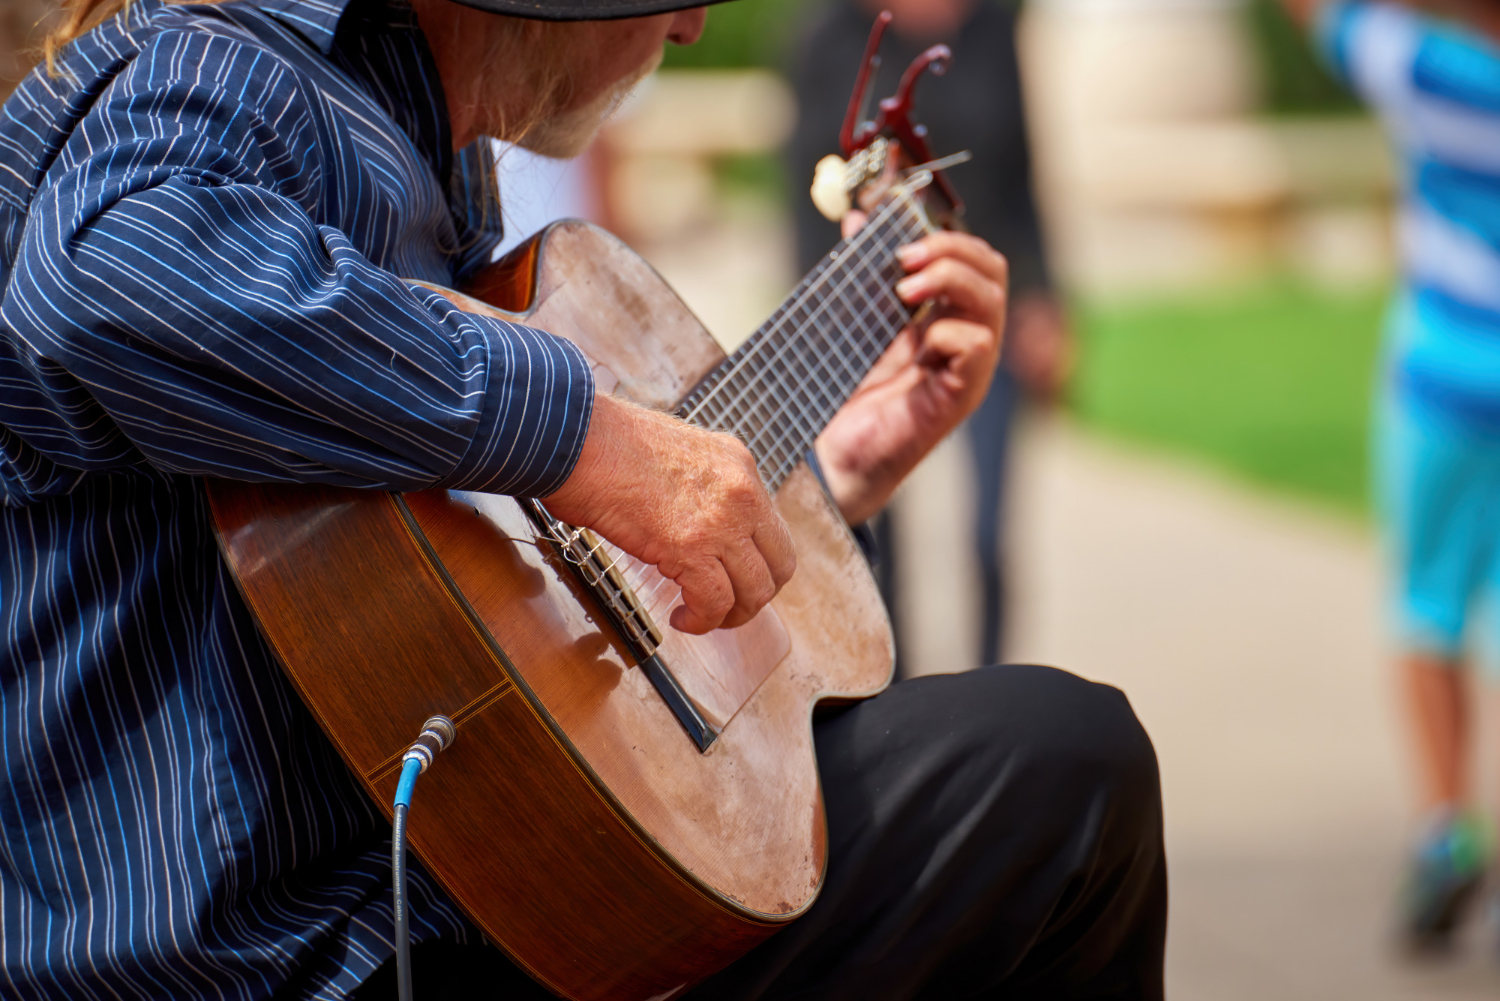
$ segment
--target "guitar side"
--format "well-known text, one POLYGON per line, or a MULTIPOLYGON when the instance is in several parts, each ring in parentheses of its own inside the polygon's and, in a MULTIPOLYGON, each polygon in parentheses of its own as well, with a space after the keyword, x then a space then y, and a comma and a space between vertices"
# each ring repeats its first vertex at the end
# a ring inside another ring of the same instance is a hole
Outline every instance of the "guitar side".
MULTIPOLYGON (((888 684, 893 654, 888 624, 868 567, 813 476, 804 466, 783 485, 775 500, 797 543, 800 569, 772 605, 790 640, 781 661, 701 754, 571 575, 532 536, 515 501, 435 491, 398 496, 333 488, 212 482, 209 493, 227 562, 298 691, 377 802, 388 812, 400 755, 426 717, 438 711, 456 720, 460 738, 420 785, 410 827, 414 851, 487 935, 555 992, 571 998, 666 999, 727 963, 807 909, 821 884, 826 838, 809 717, 818 700, 866 698, 888 684)), ((482 294, 513 309, 513 318, 575 340, 597 364, 600 388, 665 410, 724 358, 718 346, 650 267, 607 234, 579 222, 552 226, 489 273, 482 294)), ((766 655, 766 640, 751 637, 740 655, 766 655)))

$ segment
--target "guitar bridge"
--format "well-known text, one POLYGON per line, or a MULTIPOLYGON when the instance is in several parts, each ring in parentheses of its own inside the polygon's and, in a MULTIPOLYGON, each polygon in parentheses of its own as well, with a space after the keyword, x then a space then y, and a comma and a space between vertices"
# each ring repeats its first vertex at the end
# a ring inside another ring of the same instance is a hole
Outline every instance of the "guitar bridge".
POLYGON ((539 501, 526 500, 524 505, 529 518, 579 579, 595 596, 638 660, 653 656, 662 642, 662 633, 634 592, 605 553, 602 540, 590 530, 571 526, 553 517, 539 501))
POLYGON ((707 751, 719 734, 688 696, 658 653, 664 636, 645 606, 605 550, 604 541, 588 529, 574 527, 556 518, 536 499, 527 499, 520 504, 529 519, 579 581, 595 598, 604 614, 700 751, 707 751))

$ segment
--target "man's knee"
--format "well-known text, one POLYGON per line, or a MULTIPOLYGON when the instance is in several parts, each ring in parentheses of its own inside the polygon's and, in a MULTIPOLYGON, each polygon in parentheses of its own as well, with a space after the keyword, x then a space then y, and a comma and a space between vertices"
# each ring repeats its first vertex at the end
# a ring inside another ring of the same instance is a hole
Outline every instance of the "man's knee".
POLYGON ((1151 741, 1123 692, 1112 686, 1091 682, 1060 669, 1038 665, 1002 665, 971 672, 965 700, 972 708, 974 726, 985 729, 1000 743, 994 749, 1029 773, 1030 781, 1063 794, 1072 789, 1090 800, 1102 793, 1148 825, 1159 824, 1160 787, 1157 760, 1151 741))

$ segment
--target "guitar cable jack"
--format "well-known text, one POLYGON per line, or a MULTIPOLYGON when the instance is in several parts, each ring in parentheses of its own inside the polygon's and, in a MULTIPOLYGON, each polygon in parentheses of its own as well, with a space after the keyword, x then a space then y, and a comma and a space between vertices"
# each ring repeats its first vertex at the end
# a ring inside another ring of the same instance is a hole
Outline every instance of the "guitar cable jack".
POLYGON ((402 768, 394 801, 392 850, 393 915, 399 1001, 412 1001, 409 918, 406 896, 406 822, 417 777, 428 769, 440 753, 453 743, 456 736, 456 725, 446 716, 434 715, 425 722, 419 736, 402 756, 402 768))

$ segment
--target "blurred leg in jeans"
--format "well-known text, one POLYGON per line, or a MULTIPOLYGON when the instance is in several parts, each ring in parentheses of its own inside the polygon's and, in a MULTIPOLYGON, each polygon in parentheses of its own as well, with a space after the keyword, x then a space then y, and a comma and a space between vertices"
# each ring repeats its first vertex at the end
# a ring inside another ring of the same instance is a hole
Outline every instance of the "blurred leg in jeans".
POLYGON ((1021 395, 1018 383, 1008 369, 1001 367, 996 373, 986 398, 967 422, 967 434, 975 478, 974 546, 980 575, 982 604, 979 654, 981 664, 994 663, 1002 659, 1007 607, 1005 535, 1006 505, 1011 439, 1021 395))

